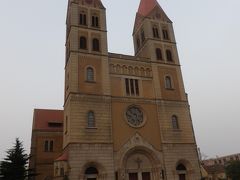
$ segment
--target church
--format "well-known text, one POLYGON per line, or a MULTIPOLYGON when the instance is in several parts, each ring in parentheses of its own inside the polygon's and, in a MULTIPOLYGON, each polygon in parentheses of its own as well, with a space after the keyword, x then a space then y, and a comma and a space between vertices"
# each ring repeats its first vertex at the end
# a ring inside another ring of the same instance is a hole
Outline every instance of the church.
POLYGON ((38 176, 32 178, 36 180, 67 180, 196 180, 201 180, 201 175, 197 147, 190 112, 190 108, 184 86, 172 22, 156 0, 141 0, 136 15, 133 30, 134 56, 108 52, 106 17, 106 10, 101 0, 69 0, 68 5, 66 24, 66 44, 64 110, 34 110, 31 151, 30 167, 38 176))

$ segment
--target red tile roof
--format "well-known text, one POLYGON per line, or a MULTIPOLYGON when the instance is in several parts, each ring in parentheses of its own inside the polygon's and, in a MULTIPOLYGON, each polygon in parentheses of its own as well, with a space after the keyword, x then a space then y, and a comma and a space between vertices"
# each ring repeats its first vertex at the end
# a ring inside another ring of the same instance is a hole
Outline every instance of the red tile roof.
POLYGON ((62 125, 64 119, 63 110, 58 110, 40 109, 34 109, 33 124, 33 130, 37 130, 54 131, 63 131, 63 126, 53 126, 53 124, 57 124, 61 123, 62 125))
POLYGON ((142 15, 143 16, 147 16, 155 7, 155 6, 159 5, 157 1, 155 0, 141 0, 138 10, 138 13, 142 15))
POLYGON ((62 155, 55 160, 56 161, 67 161, 68 159, 68 152, 66 150, 62 155))
POLYGON ((220 173, 224 173, 225 171, 224 165, 221 165, 217 164, 215 165, 207 166, 203 166, 205 170, 206 170, 208 174, 220 173))

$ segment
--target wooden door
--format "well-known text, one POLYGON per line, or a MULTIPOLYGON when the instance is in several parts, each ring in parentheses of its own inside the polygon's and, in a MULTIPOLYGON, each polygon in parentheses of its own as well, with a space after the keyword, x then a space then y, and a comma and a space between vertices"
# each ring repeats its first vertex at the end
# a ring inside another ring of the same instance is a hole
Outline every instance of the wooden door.
POLYGON ((179 180, 186 180, 186 175, 184 174, 180 174, 179 176, 179 180))
POLYGON ((150 173, 151 172, 143 172, 142 175, 142 180, 151 180, 150 173))
POLYGON ((138 174, 136 173, 129 173, 129 180, 138 180, 138 174))

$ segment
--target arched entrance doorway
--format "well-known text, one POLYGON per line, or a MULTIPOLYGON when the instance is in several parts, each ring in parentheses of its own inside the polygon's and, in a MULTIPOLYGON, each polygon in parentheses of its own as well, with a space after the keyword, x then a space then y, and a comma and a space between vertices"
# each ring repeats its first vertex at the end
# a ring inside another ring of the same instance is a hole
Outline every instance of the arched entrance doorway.
POLYGON ((139 147, 128 151, 125 155, 123 159, 123 162, 121 166, 122 167, 121 172, 124 172, 120 175, 125 178, 121 178, 121 179, 128 180, 159 180, 161 179, 161 175, 162 169, 160 165, 160 161, 158 160, 157 156, 154 155, 154 152, 148 149, 144 148, 139 148, 139 147))
POLYGON ((85 179, 88 180, 97 180, 98 174, 98 170, 94 167, 88 167, 85 171, 85 179))
POLYGON ((176 170, 178 174, 179 178, 179 180, 186 180, 187 176, 187 171, 186 167, 182 164, 181 163, 177 165, 176 170))
POLYGON ((148 157, 141 153, 134 153, 136 154, 132 154, 127 160, 126 164, 126 168, 128 175, 128 179, 131 180, 151 180, 151 172, 152 166, 151 162, 148 158, 148 157))

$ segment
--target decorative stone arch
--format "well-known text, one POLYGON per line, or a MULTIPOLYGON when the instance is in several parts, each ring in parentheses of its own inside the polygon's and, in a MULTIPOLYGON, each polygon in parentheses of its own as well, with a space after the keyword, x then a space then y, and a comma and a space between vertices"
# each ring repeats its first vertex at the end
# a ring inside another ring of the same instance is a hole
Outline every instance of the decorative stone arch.
POLYGON ((145 69, 142 67, 141 66, 140 71, 141 76, 145 76, 145 69))
POLYGON ((122 73, 122 68, 118 63, 116 67, 116 72, 118 73, 122 73))
POLYGON ((151 76, 151 70, 152 69, 148 68, 146 70, 146 76, 149 77, 151 76))
POLYGON ((128 67, 125 65, 123 65, 122 68, 122 73, 124 74, 128 74, 128 67))
POLYGON ((150 176, 151 180, 160 180, 161 178, 161 174, 163 171, 163 165, 162 156, 160 152, 154 149, 154 147, 147 142, 137 133, 120 149, 120 150, 117 154, 116 164, 116 168, 118 172, 118 178, 121 180, 129 180, 130 175, 131 173, 135 174, 137 173, 139 177, 143 177, 143 173, 149 173, 148 175, 150 176), (139 157, 139 163, 144 163, 139 165, 137 161, 139 157), (132 165, 134 162, 135 164, 129 168, 129 165, 132 165))
POLYGON ((110 71, 111 73, 115 73, 116 72, 115 68, 116 70, 116 66, 114 64, 110 64, 110 71))
POLYGON ((87 169, 90 168, 95 168, 97 170, 96 179, 99 180, 105 180, 107 176, 106 175, 106 171, 105 167, 101 164, 97 162, 93 161, 89 162, 88 162, 83 165, 80 172, 80 179, 83 180, 87 180, 87 175, 85 174, 87 169))
POLYGON ((136 67, 134 69, 134 73, 137 77, 139 74, 139 69, 140 68, 136 67))
POLYGON ((134 70, 132 66, 128 66, 128 74, 133 75, 134 74, 134 70))
POLYGON ((124 168, 127 163, 127 160, 134 154, 142 154, 144 155, 150 160, 152 167, 156 165, 160 164, 160 162, 157 157, 152 150, 147 148, 148 147, 142 146, 137 146, 133 148, 129 150, 128 150, 122 158, 120 167, 123 168, 124 168))

